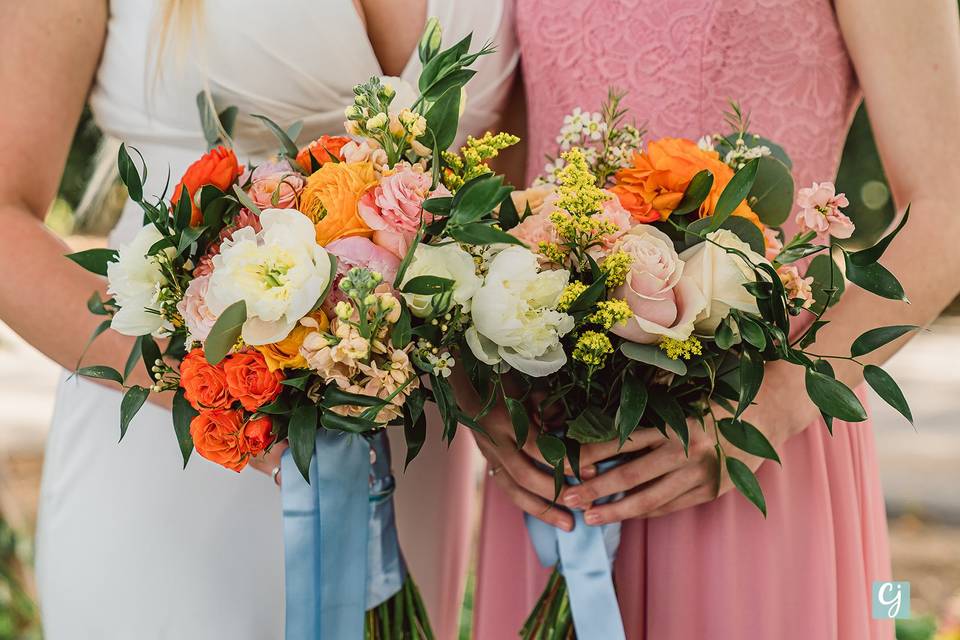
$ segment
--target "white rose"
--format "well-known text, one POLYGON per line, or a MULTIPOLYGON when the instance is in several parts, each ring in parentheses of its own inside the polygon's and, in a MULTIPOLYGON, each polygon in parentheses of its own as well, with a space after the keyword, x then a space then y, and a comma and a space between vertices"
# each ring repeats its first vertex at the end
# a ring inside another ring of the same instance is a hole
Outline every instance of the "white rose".
POLYGON ((724 247, 740 250, 756 264, 768 262, 765 258, 752 250, 749 245, 729 230, 721 229, 706 235, 711 242, 703 242, 683 252, 679 257, 686 263, 684 275, 693 279, 706 298, 706 305, 695 320, 695 328, 698 333, 712 335, 722 320, 734 309, 755 313, 759 313, 755 298, 742 286, 746 283, 755 281, 754 270, 740 256, 725 252, 724 247))
POLYGON ((256 233, 250 226, 237 230, 231 239, 223 242, 220 252, 213 260, 214 267, 205 304, 217 317, 229 306, 240 300, 246 303, 247 319, 242 328, 242 338, 249 345, 267 344, 284 339, 298 322, 312 310, 327 287, 331 277, 329 254, 316 243, 313 225, 305 215, 293 209, 266 209, 261 216, 262 232, 256 233))
MULTIPOLYGON (((476 268, 473 257, 458 245, 452 243, 441 246, 419 244, 415 250, 413 258, 404 276, 401 287, 415 277, 427 275, 449 279, 454 281, 452 300, 463 307, 468 313, 471 307, 470 301, 483 282, 476 274, 476 268)), ((412 315, 422 318, 430 316, 432 295, 403 293, 403 296, 412 315)))
MULTIPOLYGON (((130 244, 119 247, 117 261, 107 264, 108 292, 115 300, 119 308, 111 322, 112 329, 124 335, 137 336, 155 333, 163 327, 165 322, 159 311, 158 290, 167 282, 155 256, 147 256, 148 249, 164 237, 153 224, 142 227, 130 244)), ((170 248, 165 250, 170 256, 174 250, 170 248)))
POLYGON ((537 256, 526 248, 512 246, 499 253, 492 259, 483 285, 473 297, 472 325, 466 332, 466 341, 476 357, 487 364, 496 365, 503 361, 525 374, 540 377, 556 372, 566 363, 566 357, 559 339, 574 328, 574 317, 556 310, 556 305, 569 280, 569 272, 565 270, 551 270, 539 272, 537 256))

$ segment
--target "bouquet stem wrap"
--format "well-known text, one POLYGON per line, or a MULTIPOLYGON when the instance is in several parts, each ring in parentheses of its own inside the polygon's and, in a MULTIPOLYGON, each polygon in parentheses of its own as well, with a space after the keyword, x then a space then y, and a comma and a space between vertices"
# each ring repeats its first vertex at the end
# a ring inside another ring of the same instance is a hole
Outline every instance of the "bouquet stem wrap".
POLYGON ((319 429, 316 436, 315 453, 310 466, 310 485, 305 481, 297 469, 288 450, 282 458, 282 495, 285 554, 286 640, 359 640, 365 637, 365 612, 381 604, 401 590, 407 572, 397 539, 393 499, 394 479, 391 473, 389 442, 384 430, 367 437, 319 429))
MULTIPOLYGON (((614 523, 591 527, 585 523, 582 510, 573 510, 574 528, 570 533, 554 527, 529 515, 525 515, 525 524, 539 560, 544 567, 554 568, 561 573, 566 583, 574 629, 579 640, 626 640, 625 632, 613 581, 612 566, 620 542, 621 524, 614 523)), ((576 478, 567 477, 568 483, 577 483, 576 478)))

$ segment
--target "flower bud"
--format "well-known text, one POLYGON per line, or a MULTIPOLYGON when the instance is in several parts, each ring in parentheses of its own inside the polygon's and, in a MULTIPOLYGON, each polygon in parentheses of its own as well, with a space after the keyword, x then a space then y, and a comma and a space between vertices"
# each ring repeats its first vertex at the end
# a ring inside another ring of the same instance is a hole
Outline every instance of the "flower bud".
POLYGON ((435 17, 430 17, 426 24, 424 32, 418 44, 418 53, 421 63, 425 64, 437 54, 440 48, 442 39, 442 32, 439 20, 435 17))

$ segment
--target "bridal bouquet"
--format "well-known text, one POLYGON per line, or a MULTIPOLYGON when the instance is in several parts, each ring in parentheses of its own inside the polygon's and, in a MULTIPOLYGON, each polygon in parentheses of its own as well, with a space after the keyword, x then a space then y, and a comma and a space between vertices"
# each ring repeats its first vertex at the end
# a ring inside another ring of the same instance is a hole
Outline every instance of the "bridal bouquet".
POLYGON ((493 211, 510 191, 485 163, 517 138, 503 134, 471 138, 459 154, 445 152, 456 137, 464 86, 474 72, 468 67, 491 47, 470 52, 470 36, 442 51, 439 24, 431 19, 418 47, 423 70, 417 87, 374 78, 354 88, 354 103, 346 108, 345 136, 323 136, 302 147, 296 144, 299 123, 287 129, 257 115, 279 140, 280 154, 258 165, 243 166, 229 144, 236 108, 216 112, 208 95, 197 96, 209 151, 191 165, 169 194, 150 201, 143 190, 146 174, 121 145, 118 168, 132 200, 144 210, 144 225, 132 242, 116 250, 96 249, 68 256, 85 268, 107 277, 109 300, 95 294, 88 306, 93 313, 107 316, 93 337, 109 328, 137 339, 123 372, 104 366, 82 367, 78 373, 124 385, 120 414, 120 439, 151 392, 173 392, 173 424, 185 466, 194 449, 203 457, 236 472, 284 438, 291 447, 282 462, 287 594, 287 637, 432 638, 419 592, 408 576, 397 544, 391 495, 394 487, 385 427, 405 430, 408 465, 425 440, 424 402, 437 401, 449 440, 459 423, 476 424, 460 411, 447 378, 455 362, 448 349, 462 339, 472 299, 480 284, 476 262, 490 243, 520 242, 494 227, 493 211), (125 383, 141 359, 155 380, 150 388, 125 383))
MULTIPOLYGON (((828 360, 834 357, 853 360, 914 329, 908 326, 881 327, 867 332, 853 342, 849 354, 824 355, 808 352, 827 311, 843 294, 844 279, 885 298, 906 300, 898 280, 877 262, 905 221, 874 246, 857 252, 829 245, 825 238, 849 238, 854 227, 842 210, 848 200, 827 181, 800 189, 795 202, 790 160, 781 147, 748 131, 748 121, 735 104, 727 118, 731 131, 694 140, 667 138, 642 141, 642 131, 626 123, 619 95, 613 93, 598 114, 576 110, 566 118, 558 140, 561 152, 531 189, 512 195, 525 214, 501 216, 502 227, 529 246, 535 257, 504 251, 492 261, 481 291, 492 291, 484 306, 500 310, 487 326, 475 312, 472 346, 477 359, 499 374, 505 364, 515 369, 526 393, 508 401, 519 443, 527 440, 529 420, 520 403, 524 401, 547 429, 536 438, 542 456, 555 470, 558 494, 564 481, 564 458, 577 474, 580 446, 617 439, 622 446, 637 429, 657 429, 687 446, 691 424, 713 433, 717 455, 736 488, 766 515, 764 496, 752 470, 737 457, 740 451, 779 462, 778 455, 761 431, 742 418, 760 390, 766 361, 783 360, 806 369, 806 391, 830 427, 833 419, 863 421, 867 414, 853 391, 835 378, 828 360), (515 316, 498 268, 502 260, 511 287, 532 292, 524 313, 515 316), (526 334, 520 347, 503 340, 531 312, 538 318, 538 331, 526 334), (781 226, 792 214, 800 231, 787 237, 781 226), (539 269, 537 285, 514 275, 539 269), (803 320, 803 331, 791 331, 791 318, 803 320), (831 256, 841 254, 846 268, 841 272, 831 256)), ((543 564, 558 567, 521 634, 524 638, 571 637, 575 627, 582 637, 624 637, 609 570, 619 537, 619 526, 587 527, 578 511, 575 530, 567 534, 528 517, 529 531, 543 564)), ((874 391, 910 420, 910 409, 896 384, 882 368, 866 364, 863 375, 874 391)))

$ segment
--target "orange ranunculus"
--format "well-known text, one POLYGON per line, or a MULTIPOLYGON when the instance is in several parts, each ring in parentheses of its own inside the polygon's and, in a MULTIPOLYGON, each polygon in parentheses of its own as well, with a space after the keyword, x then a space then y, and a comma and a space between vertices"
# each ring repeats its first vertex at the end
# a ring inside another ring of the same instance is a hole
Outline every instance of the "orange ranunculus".
POLYGON ((248 451, 251 456, 259 456, 274 440, 272 419, 268 416, 263 416, 256 419, 252 419, 247 422, 243 430, 244 438, 248 451))
POLYGON ((342 147, 352 139, 345 136, 334 136, 322 135, 321 137, 311 142, 305 147, 300 150, 296 157, 296 162, 309 174, 313 172, 313 164, 310 159, 311 155, 317 165, 322 166, 326 163, 332 160, 331 153, 338 159, 342 160, 341 151, 342 147))
POLYGON ((225 193, 237 179, 242 171, 238 163, 235 153, 230 149, 223 146, 218 146, 208 152, 188 167, 180 181, 174 188, 171 202, 175 207, 185 188, 192 205, 190 226, 199 226, 202 222, 202 213, 193 198, 196 193, 202 186, 213 185, 225 193))
POLYGON ((372 231, 359 215, 357 206, 361 196, 377 182, 371 162, 344 163, 325 163, 320 169, 308 178, 307 183, 301 194, 300 210, 314 221, 316 228, 316 239, 319 245, 325 246, 337 239, 353 236, 371 237, 372 231))
MULTIPOLYGON (((659 216, 653 219, 666 220, 679 203, 692 178, 702 170, 707 169, 713 174, 714 180, 710 192, 701 206, 700 217, 712 215, 720 195, 733 176, 733 170, 720 159, 717 151, 705 151, 689 140, 678 138, 664 138, 648 143, 645 152, 634 154, 632 167, 622 169, 615 174, 616 185, 612 189, 626 209, 637 219, 653 217, 650 208, 659 216)), ((762 228, 757 217, 744 200, 738 205, 732 214, 749 219, 762 228)))
POLYGON ((280 382, 284 377, 281 371, 270 371, 262 354, 257 351, 245 351, 232 354, 224 360, 223 365, 227 386, 232 396, 239 400, 242 406, 249 411, 255 411, 262 406, 271 402, 279 395, 282 389, 280 382))
POLYGON ((304 369, 309 367, 305 358, 300 354, 300 348, 306 335, 313 331, 326 331, 329 325, 329 320, 323 312, 318 310, 309 315, 318 322, 318 328, 307 327, 299 323, 293 328, 286 338, 280 341, 264 345, 259 345, 254 347, 262 354, 268 367, 271 372, 280 369, 304 369))
POLYGON ((190 423, 190 434, 197 452, 206 459, 238 472, 247 465, 249 453, 243 430, 243 413, 239 410, 227 409, 229 410, 217 410, 201 411, 190 423))
POLYGON ((196 348, 186 355, 180 365, 180 385, 184 390, 184 396, 196 410, 221 409, 229 408, 234 400, 229 391, 223 367, 210 365, 206 360, 204 352, 201 348, 196 348))

